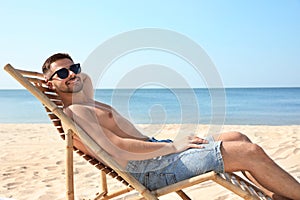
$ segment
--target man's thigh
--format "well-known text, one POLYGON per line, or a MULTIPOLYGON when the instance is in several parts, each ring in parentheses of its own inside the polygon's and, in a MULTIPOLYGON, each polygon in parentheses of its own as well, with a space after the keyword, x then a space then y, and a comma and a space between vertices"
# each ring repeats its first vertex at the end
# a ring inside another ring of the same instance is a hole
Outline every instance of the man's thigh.
POLYGON ((250 143, 246 142, 234 141, 223 141, 221 147, 221 151, 223 159, 224 164, 224 168, 226 172, 243 171, 248 170, 251 164, 252 165, 254 161, 253 156, 251 156, 251 151, 255 148, 255 144, 250 143))

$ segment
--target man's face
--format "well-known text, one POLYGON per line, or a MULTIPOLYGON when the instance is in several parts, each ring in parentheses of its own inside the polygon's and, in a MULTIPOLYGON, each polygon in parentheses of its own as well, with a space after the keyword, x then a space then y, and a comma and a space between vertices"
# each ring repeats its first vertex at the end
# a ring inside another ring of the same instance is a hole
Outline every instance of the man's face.
MULTIPOLYGON (((69 74, 67 78, 63 79, 60 79, 56 73, 51 80, 50 80, 54 88, 55 89, 60 92, 69 93, 76 93, 81 91, 83 87, 83 83, 81 77, 79 72, 79 74, 75 74, 75 73, 69 70, 69 74)), ((74 64, 70 59, 64 58, 66 59, 61 59, 51 63, 50 67, 51 75, 55 73, 58 70, 64 68, 69 69, 70 66, 74 64)))

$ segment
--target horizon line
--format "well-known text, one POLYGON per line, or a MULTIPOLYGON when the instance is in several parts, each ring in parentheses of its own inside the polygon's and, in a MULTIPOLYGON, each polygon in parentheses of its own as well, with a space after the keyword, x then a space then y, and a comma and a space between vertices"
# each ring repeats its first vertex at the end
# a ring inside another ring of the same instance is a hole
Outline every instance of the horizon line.
MULTIPOLYGON (((188 88, 182 87, 176 87, 164 88, 160 87, 134 88, 125 88, 127 87, 121 88, 107 88, 109 87, 103 88, 94 88, 97 90, 126 90, 139 89, 143 89, 145 90, 150 89, 148 90, 157 89, 195 89, 289 89, 296 88, 294 89, 300 88, 300 86, 237 86, 233 87, 196 87, 192 87, 188 88)), ((0 90, 27 90, 24 88, 0 88, 0 90)))

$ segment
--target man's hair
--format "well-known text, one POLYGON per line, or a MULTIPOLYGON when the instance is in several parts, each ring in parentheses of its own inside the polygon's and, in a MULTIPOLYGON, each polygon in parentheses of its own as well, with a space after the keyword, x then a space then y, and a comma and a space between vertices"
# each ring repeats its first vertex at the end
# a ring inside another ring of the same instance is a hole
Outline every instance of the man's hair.
POLYGON ((43 74, 46 75, 47 75, 50 69, 50 65, 54 62, 61 59, 66 59, 64 58, 70 59, 73 63, 73 60, 69 54, 65 53, 57 53, 53 55, 48 58, 47 58, 42 67, 43 74))

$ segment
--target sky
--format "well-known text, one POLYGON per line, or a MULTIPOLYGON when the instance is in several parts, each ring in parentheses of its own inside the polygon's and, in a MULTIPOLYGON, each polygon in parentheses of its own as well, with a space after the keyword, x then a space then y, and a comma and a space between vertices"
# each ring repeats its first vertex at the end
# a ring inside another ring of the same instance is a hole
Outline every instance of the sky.
MULTIPOLYGON (((300 87, 300 0, 254 0, 250 1, 232 0, 224 1, 180 0, 118 0, 86 0, 60 1, 56 0, 42 1, 29 0, 23 1, 12 0, 8 1, 0 0, 0 25, 1 29, 0 46, 0 64, 2 68, 5 64, 9 63, 18 68, 36 71, 41 71, 41 66, 46 58, 57 52, 66 52, 70 54, 75 62, 84 63, 89 56, 97 47, 113 37, 130 31, 147 28, 154 28, 171 31, 185 36, 201 47, 212 61, 225 87, 300 87)), ((164 65, 170 68, 174 67, 174 71, 184 75, 191 87, 201 87, 206 78, 195 77, 195 70, 179 56, 155 50, 145 50, 141 52, 132 52, 121 57, 112 64, 108 71, 107 78, 103 77, 104 83, 95 86, 113 88, 122 77, 131 70, 143 65, 156 64, 164 65), (130 68, 120 66, 135 66, 130 68)), ((0 70, 0 89, 18 89, 22 87, 3 70, 0 70)))

